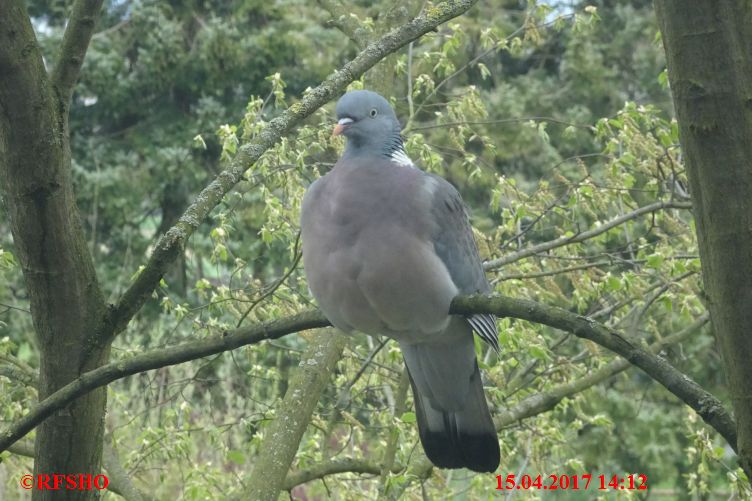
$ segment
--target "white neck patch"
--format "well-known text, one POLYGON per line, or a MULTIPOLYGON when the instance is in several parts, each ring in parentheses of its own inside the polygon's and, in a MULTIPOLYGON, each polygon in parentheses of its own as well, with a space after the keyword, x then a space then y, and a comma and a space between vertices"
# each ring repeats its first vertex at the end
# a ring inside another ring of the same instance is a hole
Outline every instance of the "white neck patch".
POLYGON ((400 148, 391 153, 390 157, 392 161, 400 165, 414 167, 413 161, 409 158, 404 150, 400 148))

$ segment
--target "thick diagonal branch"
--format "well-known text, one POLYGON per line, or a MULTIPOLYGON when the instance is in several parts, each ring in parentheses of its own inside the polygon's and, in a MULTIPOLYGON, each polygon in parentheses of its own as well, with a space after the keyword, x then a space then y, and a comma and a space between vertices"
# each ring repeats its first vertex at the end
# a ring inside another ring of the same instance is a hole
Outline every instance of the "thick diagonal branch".
POLYGON ((576 314, 563 309, 528 300, 497 296, 465 296, 454 299, 450 311, 457 314, 478 313, 491 313, 501 317, 513 317, 545 325, 572 333, 581 338, 590 340, 621 356, 642 370, 697 412, 704 421, 720 433, 732 448, 736 448, 736 426, 732 418, 720 401, 690 378, 672 366, 665 360, 606 326, 587 317, 576 314))
MULTIPOLYGON (((590 340, 618 354, 645 372, 693 409, 733 447, 736 443, 736 431, 734 421, 720 401, 663 359, 630 341, 620 334, 593 320, 562 309, 527 300, 500 296, 460 296, 453 301, 451 310, 453 314, 491 313, 501 317, 511 317, 551 326, 590 340)), ((92 390, 133 374, 193 360, 269 339, 275 339, 291 333, 313 328, 328 326, 328 322, 319 311, 313 310, 271 322, 242 328, 224 335, 152 351, 103 366, 88 372, 51 395, 32 408, 29 413, 0 434, 0 452, 22 437, 54 412, 92 390)))
POLYGON ((300 364, 291 379, 283 400, 277 410, 275 419, 264 432, 264 436, 249 479, 249 487, 244 493, 244 499, 276 499, 283 487, 285 479, 320 396, 336 365, 347 342, 344 334, 334 329, 322 329, 315 334, 301 358, 300 364))
POLYGON ((264 152, 278 141, 288 131, 344 90, 346 86, 388 55, 447 21, 462 14, 475 4, 477 0, 447 1, 427 10, 425 14, 393 30, 370 44, 355 58, 333 73, 324 81, 278 117, 270 121, 254 140, 241 146, 229 166, 210 183, 187 209, 176 224, 166 232, 155 247, 151 257, 137 278, 120 299, 111 313, 107 327, 98 337, 97 342, 105 342, 118 334, 147 300, 165 272, 167 266, 176 259, 190 236, 227 193, 240 181, 244 172, 259 159, 264 152))

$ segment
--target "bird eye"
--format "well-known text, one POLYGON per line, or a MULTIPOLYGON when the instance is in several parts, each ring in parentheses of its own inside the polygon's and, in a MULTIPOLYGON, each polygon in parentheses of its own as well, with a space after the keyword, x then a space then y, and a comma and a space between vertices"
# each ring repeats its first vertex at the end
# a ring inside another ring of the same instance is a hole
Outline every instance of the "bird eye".
POLYGON ((370 115, 373 119, 374 116, 375 118, 378 113, 377 108, 376 110, 375 108, 370 110, 370 115))

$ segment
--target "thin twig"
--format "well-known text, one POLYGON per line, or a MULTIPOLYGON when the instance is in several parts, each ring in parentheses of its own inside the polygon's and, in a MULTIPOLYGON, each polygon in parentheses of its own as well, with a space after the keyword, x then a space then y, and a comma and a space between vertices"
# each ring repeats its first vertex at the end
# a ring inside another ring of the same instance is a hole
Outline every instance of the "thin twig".
POLYGON ((295 242, 293 251, 294 259, 289 269, 263 294, 258 299, 254 300, 238 321, 236 325, 236 329, 240 327, 245 319, 258 304, 276 292, 276 291, 284 282, 296 269, 300 261, 302 254, 299 249, 300 239, 300 231, 298 231, 295 242))
POLYGON ((27 309, 15 306, 0 302, 0 305, 8 310, 14 310, 23 312, 29 314, 31 313, 29 309, 27 309))
POLYGON ((536 254, 548 251, 563 246, 582 242, 594 237, 622 224, 627 221, 656 211, 668 209, 690 209, 692 204, 688 202, 670 201, 671 202, 658 201, 617 217, 595 228, 569 236, 562 236, 553 240, 530 246, 526 248, 499 258, 488 261, 484 263, 484 269, 491 270, 536 254))
POLYGON ((514 124, 522 122, 546 122, 586 129, 591 129, 592 125, 580 124, 545 116, 533 116, 529 117, 519 117, 494 120, 462 121, 445 122, 434 124, 423 125, 412 127, 411 131, 427 130, 439 128, 469 125, 486 125, 509 124, 514 124))

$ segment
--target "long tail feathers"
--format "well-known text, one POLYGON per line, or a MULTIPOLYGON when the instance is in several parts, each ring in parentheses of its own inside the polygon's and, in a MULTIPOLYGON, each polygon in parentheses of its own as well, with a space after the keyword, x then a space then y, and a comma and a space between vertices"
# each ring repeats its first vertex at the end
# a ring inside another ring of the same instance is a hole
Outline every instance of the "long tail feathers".
POLYGON ((500 461, 500 451, 496 432, 485 398, 477 362, 473 361, 474 371, 470 379, 470 389, 465 399, 462 409, 451 411, 437 410, 431 403, 428 397, 419 391, 411 373, 410 379, 415 401, 417 420, 421 442, 427 456, 436 466, 444 468, 460 468, 465 467, 476 472, 493 472, 498 468, 500 461))

